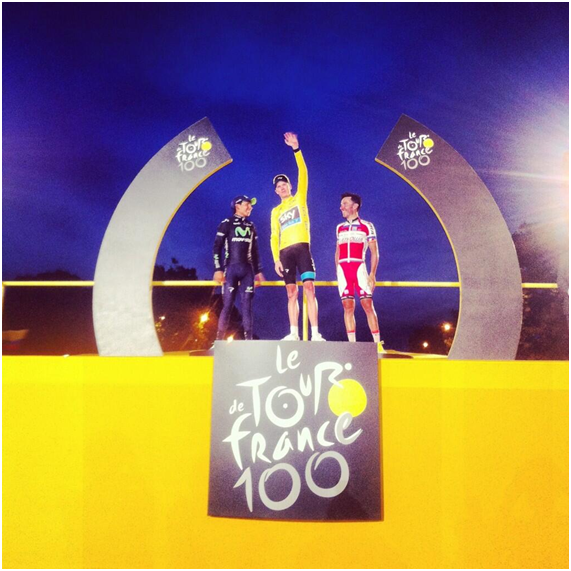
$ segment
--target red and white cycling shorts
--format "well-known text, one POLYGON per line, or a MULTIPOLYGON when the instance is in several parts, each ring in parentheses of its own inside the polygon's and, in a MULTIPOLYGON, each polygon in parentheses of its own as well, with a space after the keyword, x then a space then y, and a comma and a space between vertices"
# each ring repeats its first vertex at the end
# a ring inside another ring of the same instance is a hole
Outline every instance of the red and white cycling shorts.
POLYGON ((341 299, 355 299, 355 292, 361 298, 372 298, 372 292, 368 283, 368 276, 365 263, 360 261, 352 261, 338 263, 337 270, 338 288, 341 299))

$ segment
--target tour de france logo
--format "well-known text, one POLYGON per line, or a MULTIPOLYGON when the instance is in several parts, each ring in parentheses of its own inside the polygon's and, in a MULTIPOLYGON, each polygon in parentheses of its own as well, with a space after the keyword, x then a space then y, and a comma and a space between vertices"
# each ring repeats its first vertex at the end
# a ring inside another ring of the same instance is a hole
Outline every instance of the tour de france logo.
POLYGON ((210 152, 212 148, 212 144, 208 137, 197 137, 194 135, 189 135, 187 139, 178 145, 176 153, 176 157, 180 171, 191 171, 195 168, 202 168, 206 166, 210 152))
POLYGON ((226 382, 223 391, 214 390, 209 511, 210 515, 275 519, 378 519, 379 508, 378 463, 378 397, 375 354, 369 384, 362 379, 363 369, 356 371, 352 362, 337 355, 335 360, 303 358, 299 351, 282 350, 279 345, 270 356, 267 348, 261 358, 269 363, 265 375, 247 375, 248 365, 242 366, 243 374, 233 383, 226 382))
POLYGON ((413 170, 420 166, 427 166, 430 162, 430 155, 433 151, 434 147, 434 141, 429 135, 423 134, 418 136, 413 132, 409 132, 408 138, 403 139, 399 141, 397 153, 402 165, 405 170, 413 170))

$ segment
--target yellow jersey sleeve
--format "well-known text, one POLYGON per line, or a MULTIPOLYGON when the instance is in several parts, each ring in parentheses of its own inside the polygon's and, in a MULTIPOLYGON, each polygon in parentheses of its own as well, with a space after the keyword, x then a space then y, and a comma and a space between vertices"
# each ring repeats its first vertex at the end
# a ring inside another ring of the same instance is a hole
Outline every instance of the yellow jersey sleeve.
POLYGON ((307 168, 302 154, 299 150, 294 153, 298 169, 298 184, 296 194, 284 200, 277 207, 272 210, 271 219, 271 247, 274 261, 279 261, 279 251, 298 243, 310 243, 309 217, 307 208, 308 174, 307 168))
POLYGON ((305 204, 307 200, 308 184, 308 172, 307 167, 302 154, 301 150, 297 150, 294 154, 298 168, 298 182, 297 191, 296 195, 303 204, 305 204))
POLYGON ((279 217, 278 208, 274 208, 271 213, 271 247, 273 258, 276 263, 279 259, 280 230, 279 217))

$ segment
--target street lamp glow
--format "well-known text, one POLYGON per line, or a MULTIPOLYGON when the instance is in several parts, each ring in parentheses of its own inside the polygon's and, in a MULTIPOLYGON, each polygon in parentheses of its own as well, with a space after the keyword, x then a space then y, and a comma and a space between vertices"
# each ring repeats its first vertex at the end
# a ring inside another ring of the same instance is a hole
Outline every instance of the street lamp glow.
POLYGON ((228 342, 232 342, 234 339, 234 338, 232 335, 228 337, 227 340, 228 342))
POLYGON ((452 327, 450 323, 444 323, 443 326, 444 331, 449 331, 452 327))
POLYGON ((207 322, 209 319, 209 314, 207 313, 205 313, 200 316, 200 322, 201 324, 207 322))
POLYGON ((166 316, 160 316, 160 320, 163 321, 165 320, 166 316))
POLYGON ((422 346, 425 348, 427 348, 429 344, 428 345, 428 341, 427 343, 426 341, 422 343, 422 346))

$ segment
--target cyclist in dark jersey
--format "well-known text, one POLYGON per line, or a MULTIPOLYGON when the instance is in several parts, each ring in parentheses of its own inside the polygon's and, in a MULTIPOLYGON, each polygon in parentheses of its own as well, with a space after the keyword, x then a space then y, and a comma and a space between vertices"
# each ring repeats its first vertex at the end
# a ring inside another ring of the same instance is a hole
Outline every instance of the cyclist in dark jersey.
POLYGON ((222 285, 223 307, 218 324, 217 339, 224 339, 228 325, 230 314, 239 289, 241 295, 243 323, 246 340, 253 340, 253 315, 252 306, 255 281, 264 281, 259 254, 257 233, 254 225, 248 218, 257 199, 242 195, 237 197, 232 201, 231 206, 234 212, 233 216, 222 221, 218 227, 213 250, 215 272, 213 279, 222 285))

